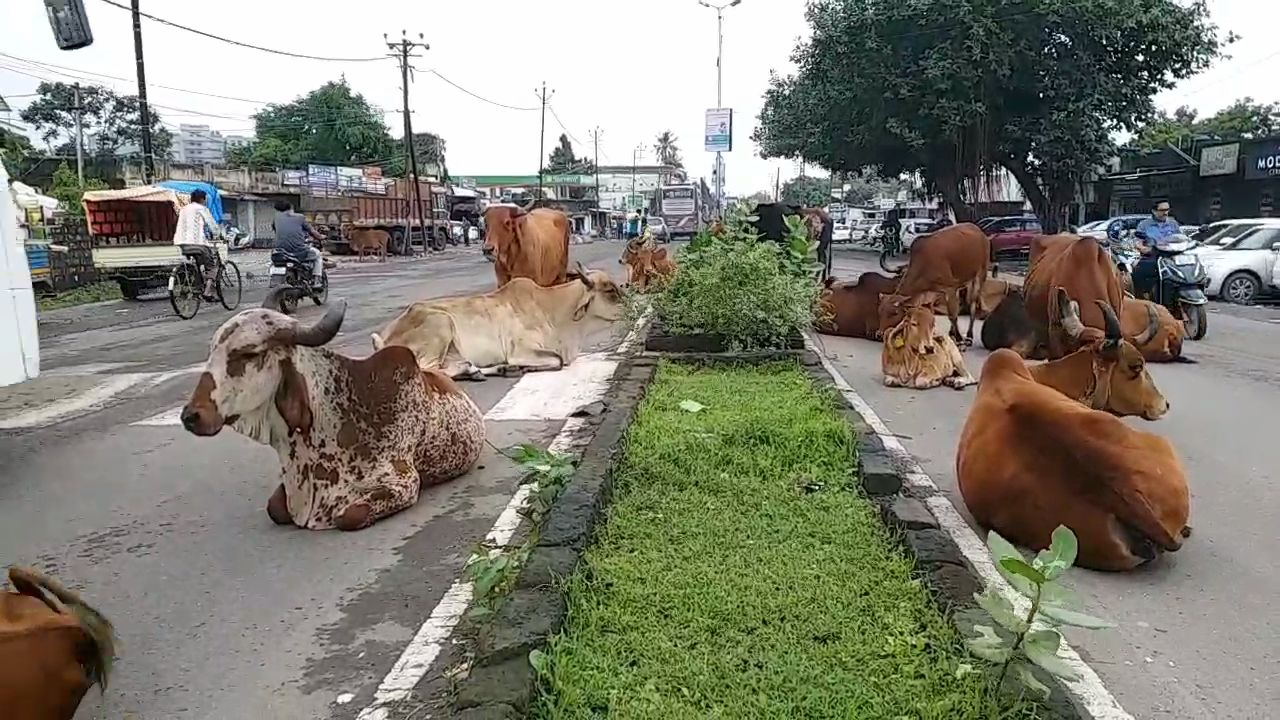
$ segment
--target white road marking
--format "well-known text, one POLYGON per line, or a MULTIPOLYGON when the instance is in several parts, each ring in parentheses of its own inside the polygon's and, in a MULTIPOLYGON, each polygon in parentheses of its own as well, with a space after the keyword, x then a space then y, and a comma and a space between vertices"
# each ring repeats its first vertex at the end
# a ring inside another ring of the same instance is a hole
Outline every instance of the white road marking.
MULTIPOLYGON (((1029 610, 1028 600, 1013 589, 995 568, 985 543, 969 525, 952 503, 876 413, 850 385, 810 336, 805 335, 806 347, 818 356, 837 388, 878 436, 886 449, 905 471, 907 484, 919 493, 938 521, 941 529, 949 535, 988 587, 993 587, 1011 602, 1020 613, 1029 610)), ((1078 680, 1063 682, 1076 705, 1096 720, 1134 720, 1107 688, 1097 674, 1065 640, 1059 651, 1059 657, 1077 671, 1078 680)))
POLYGON ((582 406, 598 400, 617 367, 618 361, 608 353, 599 352, 581 355, 566 367, 558 371, 543 371, 527 373, 521 377, 513 388, 491 409, 486 417, 493 420, 535 420, 567 418, 582 406))
MULTIPOLYGON (((406 699, 431 668, 472 601, 472 585, 464 576, 454 582, 420 628, 376 690, 373 702, 361 711, 356 720, 389 720, 391 706, 406 699)), ((559 393, 566 398, 576 398, 577 407, 599 400, 608 388, 608 381, 617 365, 617 357, 610 358, 582 356, 566 369, 555 372, 529 374, 521 378, 501 401, 486 415, 486 419, 513 419, 505 414, 515 410, 502 410, 503 418, 494 417, 505 402, 508 409, 537 408, 541 403, 554 402, 561 408, 566 406, 559 395, 550 394, 555 380, 559 380, 559 393), (583 361, 594 370, 572 374, 572 369, 583 361), (610 363, 609 374, 599 379, 606 362, 610 363), (591 390, 583 390, 577 385, 586 385, 591 390)), ((530 482, 519 487, 486 536, 486 541, 491 547, 500 548, 509 544, 523 519, 519 513, 535 486, 530 482)), ((551 451, 576 454, 589 439, 586 419, 568 418, 549 447, 551 451)), ((647 314, 641 318, 619 347, 619 352, 626 352, 633 347, 647 320, 647 314)))
POLYGON ((0 428, 5 430, 30 428, 46 426, 82 413, 105 403, 117 395, 134 386, 153 378, 153 373, 129 373, 110 376, 104 381, 77 396, 53 402, 40 407, 0 419, 0 428))

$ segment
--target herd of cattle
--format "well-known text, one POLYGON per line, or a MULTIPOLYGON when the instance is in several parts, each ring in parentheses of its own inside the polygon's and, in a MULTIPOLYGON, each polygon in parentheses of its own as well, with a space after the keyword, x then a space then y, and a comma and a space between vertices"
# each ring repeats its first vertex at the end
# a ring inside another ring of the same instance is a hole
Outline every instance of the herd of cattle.
POLYGON ((1148 373, 1146 362, 1182 361, 1183 326, 1163 307, 1125 295, 1111 255, 1091 238, 1065 234, 1037 238, 1031 246, 1029 269, 1022 287, 989 276, 991 249, 986 235, 973 224, 957 224, 914 242, 908 265, 893 278, 869 271, 852 283, 826 282, 821 333, 883 341, 881 368, 886 386, 923 389, 946 385, 958 389, 978 382, 977 393, 959 439, 955 466, 961 496, 977 523, 1029 548, 1043 549, 1059 524, 1073 528, 1079 539, 1079 565, 1097 570, 1129 571, 1166 551, 1176 551, 1189 534, 1189 492, 1184 470, 1171 444, 1162 437, 1130 427, 1118 418, 1131 415, 1155 422, 1167 413, 1170 406, 1148 373), (977 382, 966 370, 959 343, 972 344, 974 321, 985 318, 981 339, 991 353, 977 382), (934 312, 946 312, 952 325, 946 335, 934 329, 934 312), (960 336, 957 317, 962 303, 970 315, 967 337, 960 336))
MULTIPOLYGON (((1059 523, 1077 531, 1080 565, 1105 570, 1127 570, 1179 547, 1188 534, 1189 495, 1182 466, 1166 439, 1128 427, 1117 415, 1159 420, 1170 408, 1146 370, 1145 362, 1180 357, 1181 337, 1160 310, 1125 297, 1107 254, 1090 239, 1067 235, 1041 238, 1033 247, 1030 270, 1022 288, 988 278, 990 246, 980 229, 963 223, 916 241, 907 267, 894 278, 868 273, 851 285, 827 281, 822 332, 884 340, 883 367, 886 383, 919 388, 973 384, 957 342, 972 342, 974 320, 985 317, 982 342, 995 351, 987 361, 957 452, 957 472, 962 495, 976 521, 1031 549, 1045 547, 1059 523), (934 331, 935 309, 950 316, 949 335, 934 331), (971 317, 966 338, 960 337, 957 317, 962 303, 971 317), (1023 358, 1048 359, 1030 366, 1023 358)), ((415 504, 422 488, 458 477, 476 465, 486 441, 483 414, 454 381, 527 370, 556 370, 574 361, 583 338, 623 318, 623 290, 606 272, 568 265, 569 227, 564 213, 497 206, 487 210, 485 250, 494 260, 497 288, 485 294, 416 301, 371 337, 375 353, 355 359, 326 347, 342 326, 346 306, 341 301, 310 325, 275 311, 278 290, 261 307, 242 311, 215 331, 206 365, 180 417, 185 429, 198 436, 215 436, 226 426, 277 451, 283 477, 265 506, 272 522, 310 529, 359 530, 415 504)), ((115 646, 112 625, 77 596, 32 570, 10 571, 14 591, 0 594, 0 704, 7 719, 70 720, 91 685, 105 684, 115 646)), ((677 270, 665 251, 644 238, 628 243, 621 258, 633 286, 643 288, 677 270)), ((810 227, 821 237, 821 218, 810 227)))

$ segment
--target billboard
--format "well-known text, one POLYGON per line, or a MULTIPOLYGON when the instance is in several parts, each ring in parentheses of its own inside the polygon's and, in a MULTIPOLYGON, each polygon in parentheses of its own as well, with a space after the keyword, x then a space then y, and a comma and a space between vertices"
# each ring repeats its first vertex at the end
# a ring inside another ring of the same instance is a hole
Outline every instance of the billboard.
POLYGON ((732 132, 733 110, 726 108, 715 108, 706 110, 705 121, 705 140, 704 147, 706 152, 728 152, 732 150, 732 132))
POLYGON ((1229 144, 1207 147, 1202 150, 1200 161, 1200 177, 1227 175, 1233 175, 1237 172, 1240 146, 1239 142, 1229 144))
POLYGON ((1280 142, 1273 140, 1252 143, 1244 166, 1244 177, 1251 180, 1258 179, 1265 179, 1280 176, 1280 142))

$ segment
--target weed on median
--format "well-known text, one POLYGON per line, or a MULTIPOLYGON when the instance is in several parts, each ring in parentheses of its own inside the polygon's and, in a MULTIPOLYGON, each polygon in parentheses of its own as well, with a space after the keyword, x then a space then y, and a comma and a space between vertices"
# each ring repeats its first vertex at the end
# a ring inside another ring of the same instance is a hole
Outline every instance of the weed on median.
POLYGON ((606 521, 585 558, 586 568, 568 582, 569 617, 563 633, 533 659, 544 689, 533 717, 549 720, 608 717, 662 720, 677 718, 895 718, 944 719, 1037 717, 1037 706, 993 699, 983 673, 965 673, 967 656, 962 640, 911 574, 912 564, 897 548, 868 501, 857 493, 853 475, 855 443, 849 426, 794 364, 700 370, 664 363, 629 431, 606 521))

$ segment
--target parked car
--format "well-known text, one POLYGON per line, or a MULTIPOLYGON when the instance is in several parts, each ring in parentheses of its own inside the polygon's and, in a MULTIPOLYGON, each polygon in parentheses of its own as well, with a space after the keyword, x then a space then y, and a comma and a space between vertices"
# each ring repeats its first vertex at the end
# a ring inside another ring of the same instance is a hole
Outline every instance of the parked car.
POLYGON ((1280 219, 1274 218, 1238 218, 1218 221, 1202 226, 1190 237, 1202 246, 1221 246, 1224 240, 1233 240, 1239 237, 1249 230, 1266 225, 1280 223, 1280 219))
POLYGON ((852 241, 852 230, 846 221, 840 221, 833 224, 832 243, 847 243, 852 241))
POLYGON ((936 221, 929 218, 908 218, 901 221, 902 227, 902 240, 904 248, 910 248, 914 241, 919 237, 933 232, 936 225, 936 221))
POLYGON ((863 217, 854 221, 850 228, 851 238, 851 242, 866 242, 877 234, 880 224, 879 220, 863 217))
POLYGON ((1122 234, 1133 232, 1141 221, 1151 216, 1148 214, 1129 214, 1114 217, 1088 224, 1078 229, 1078 234, 1100 240, 1106 239, 1108 229, 1114 221, 1120 221, 1122 234))
POLYGON ((1038 217, 1033 216, 999 217, 983 228, 990 239, 993 252, 1001 254, 1019 254, 1028 252, 1032 238, 1043 234, 1038 217))
POLYGON ((1210 234, 1214 242, 1205 242, 1191 251, 1199 256, 1209 278, 1206 295, 1239 304, 1249 304, 1265 297, 1276 297, 1280 292, 1280 219, 1259 219, 1220 229, 1210 234))

